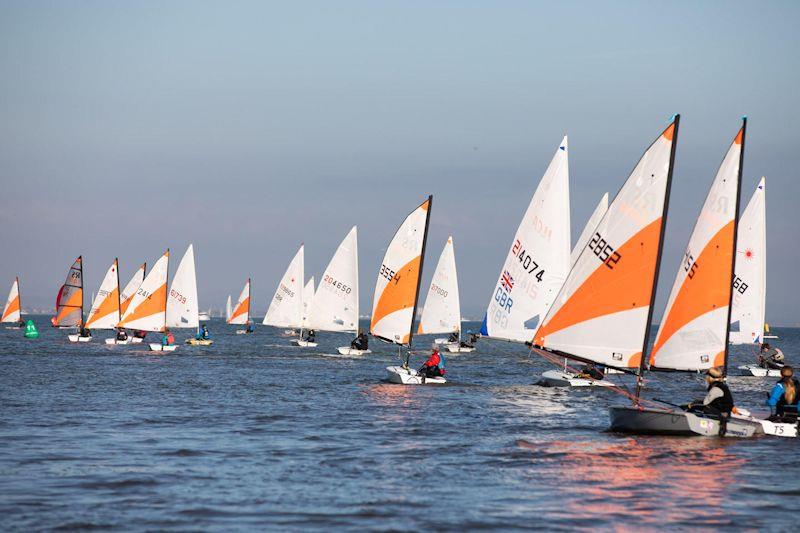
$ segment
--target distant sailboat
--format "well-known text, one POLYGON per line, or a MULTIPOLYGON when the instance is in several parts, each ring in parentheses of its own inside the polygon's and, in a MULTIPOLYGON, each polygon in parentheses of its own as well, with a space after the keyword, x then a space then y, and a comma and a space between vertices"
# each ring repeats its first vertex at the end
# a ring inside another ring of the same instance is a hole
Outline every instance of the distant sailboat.
MULTIPOLYGON (((199 307, 194 252, 191 243, 178 266, 168 294, 166 313, 166 327, 170 329, 181 328, 199 330, 199 307)), ((189 339, 186 344, 201 345, 209 345, 214 342, 209 339, 189 339)), ((163 351, 165 346, 151 343, 150 348, 155 351, 163 351)))
POLYGON ((69 270, 66 280, 59 290, 56 301, 56 315, 50 319, 53 327, 64 328, 81 327, 83 323, 83 281, 82 258, 80 255, 72 265, 69 270))
POLYGON ((376 338, 397 345, 402 357, 402 349, 406 347, 406 355, 402 366, 391 366, 386 368, 389 381, 401 384, 438 384, 447 382, 443 377, 425 378, 408 366, 413 332, 413 324, 416 314, 432 200, 432 195, 406 217, 387 247, 378 275, 374 294, 370 329, 370 333, 376 338))
MULTIPOLYGON (((169 249, 155 263, 137 290, 120 320, 118 327, 150 332, 163 332, 166 328, 167 292, 169 261, 169 249)), ((167 351, 174 350, 176 347, 166 347, 167 351)))
POLYGON ((569 271, 570 265, 570 222, 568 148, 566 135, 557 149, 534 194, 512 241, 491 296, 481 331, 482 335, 492 338, 523 343, 531 341, 537 328, 553 303, 569 271))
POLYGON ((227 323, 230 319, 232 315, 232 302, 231 295, 229 294, 226 301, 225 312, 225 317, 227 323))
POLYGON ((313 338, 304 339, 304 331, 308 330, 312 330, 310 319, 310 305, 313 299, 315 291, 314 286, 314 277, 312 276, 306 283, 302 293, 303 297, 301 325, 299 338, 292 341, 293 344, 304 347, 316 347, 317 344, 313 338))
MULTIPOLYGON (((231 304, 230 295, 227 302, 228 310, 228 316, 227 323, 237 325, 245 325, 249 323, 250 319, 251 285, 251 279, 248 278, 233 310, 230 309, 231 304)), ((237 330, 236 333, 241 334, 247 333, 247 329, 243 330, 237 330)))
MULTIPOLYGON (((115 329, 120 319, 120 300, 118 260, 115 258, 102 281, 96 297, 94 299, 86 321, 85 329, 91 329, 111 330, 115 329)), ((71 341, 76 342, 79 340, 78 335, 70 336, 71 341)))
POLYGON ((302 327, 303 313, 304 265, 304 246, 301 245, 283 276, 276 290, 262 324, 276 327, 298 329, 302 327))
POLYGON ((449 235, 438 261, 426 298, 418 328, 417 334, 449 334, 457 336, 455 342, 448 339, 437 339, 436 342, 445 345, 450 353, 468 353, 473 351, 475 347, 467 346, 461 346, 461 317, 459 293, 453 241, 449 235))
POLYGON ((21 300, 19 284, 19 279, 17 276, 12 284, 12 285, 5 305, 0 320, 1 323, 16 323, 17 325, 13 329, 23 328, 25 325, 21 318, 21 300))

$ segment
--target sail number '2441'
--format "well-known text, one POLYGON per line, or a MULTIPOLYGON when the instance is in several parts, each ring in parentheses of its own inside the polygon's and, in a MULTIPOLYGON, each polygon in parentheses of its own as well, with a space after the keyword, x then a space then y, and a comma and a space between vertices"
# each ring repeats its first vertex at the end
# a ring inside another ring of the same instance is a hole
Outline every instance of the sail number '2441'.
POLYGON ((621 254, 604 239, 597 231, 589 243, 588 247, 609 269, 613 269, 621 258, 621 254))
MULTIPOLYGON (((522 244, 520 240, 516 239, 512 248, 512 254, 514 254, 520 262, 525 270, 530 274, 533 274, 539 267, 538 263, 532 259, 532 257, 522 248, 522 244)), ((544 269, 540 269, 536 274, 535 277, 538 282, 543 281, 544 269)))

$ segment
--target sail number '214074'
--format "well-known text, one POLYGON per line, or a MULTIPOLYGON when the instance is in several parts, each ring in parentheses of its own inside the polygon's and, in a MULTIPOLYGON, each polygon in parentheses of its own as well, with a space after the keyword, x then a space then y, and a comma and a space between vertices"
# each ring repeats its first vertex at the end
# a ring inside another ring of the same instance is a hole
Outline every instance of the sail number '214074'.
POLYGON ((539 269, 539 271, 535 274, 536 281, 541 282, 544 274, 544 270, 539 268, 539 264, 522 248, 522 244, 520 240, 516 239, 512 248, 512 254, 516 256, 526 271, 531 275, 539 269))

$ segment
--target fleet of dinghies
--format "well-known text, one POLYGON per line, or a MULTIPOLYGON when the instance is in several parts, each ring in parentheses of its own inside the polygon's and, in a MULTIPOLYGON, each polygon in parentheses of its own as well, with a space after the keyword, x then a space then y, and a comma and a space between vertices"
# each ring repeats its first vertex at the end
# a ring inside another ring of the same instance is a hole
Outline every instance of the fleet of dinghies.
MULTIPOLYGON (((629 405, 610 408, 611 429, 622 432, 682 435, 719 435, 745 437, 760 433, 797 436, 797 425, 761 420, 738 408, 728 420, 642 396, 646 372, 670 371, 673 380, 681 380, 680 372, 695 373, 715 368, 727 373, 730 345, 760 345, 769 331, 765 321, 766 285, 766 179, 762 177, 740 219, 739 208, 747 121, 745 117, 714 178, 683 255, 652 348, 649 339, 662 254, 680 119, 677 114, 645 151, 611 202, 605 193, 571 249, 569 156, 567 136, 561 140, 531 199, 504 258, 481 325, 482 337, 522 344, 559 367, 542 373, 543 385, 601 387, 622 391, 609 381, 588 376, 569 368, 569 361, 598 366, 606 372, 633 376, 636 386, 629 405)), ((434 341, 452 353, 469 353, 474 347, 462 341, 460 300, 453 237, 449 236, 438 259, 416 329, 415 326, 433 197, 429 197, 404 219, 387 246, 377 277, 368 332, 376 339, 397 347, 400 363, 386 368, 388 381, 406 385, 445 384, 445 376, 427 377, 409 366, 414 335, 449 335, 434 341)), ((199 328, 198 296, 193 245, 189 245, 169 285, 169 249, 157 260, 148 273, 144 263, 121 289, 118 259, 109 266, 84 321, 83 257, 75 259, 57 296, 53 327, 80 329, 71 342, 90 342, 89 330, 132 330, 162 334, 174 328, 199 328)), ((304 244, 299 247, 278 284, 261 324, 283 329, 296 346, 316 347, 316 332, 362 334, 359 328, 359 283, 357 226, 353 226, 338 246, 314 289, 314 277, 305 278, 304 244)), ((248 278, 234 306, 228 295, 224 319, 230 325, 248 325, 235 333, 252 333, 251 282, 248 278)), ((22 327, 19 277, 13 283, 0 321, 22 327)), ((356 342, 337 348, 342 356, 361 356, 371 351, 358 348, 356 342)), ((140 343, 144 334, 106 339, 106 344, 140 343)), ((750 375, 773 375, 757 365, 739 367, 750 375)), ((175 351, 175 343, 149 343, 152 351, 175 351)), ((213 341, 199 337, 186 343, 206 345, 213 341)))

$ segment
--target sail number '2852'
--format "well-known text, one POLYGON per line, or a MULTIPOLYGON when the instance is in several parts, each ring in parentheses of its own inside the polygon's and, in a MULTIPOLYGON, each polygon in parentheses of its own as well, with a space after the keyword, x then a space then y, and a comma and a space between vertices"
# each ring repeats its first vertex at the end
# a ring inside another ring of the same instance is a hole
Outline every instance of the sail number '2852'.
POLYGON ((609 269, 613 269, 621 258, 621 254, 614 249, 597 231, 589 243, 588 247, 609 269))

